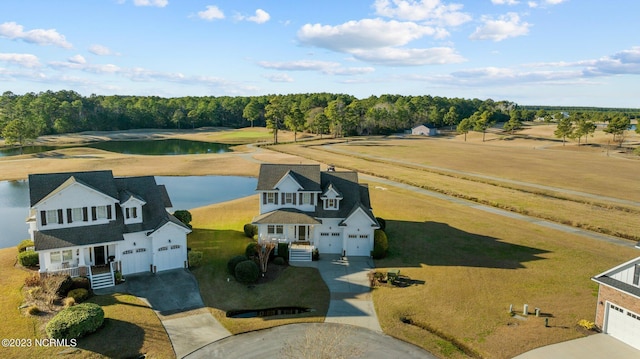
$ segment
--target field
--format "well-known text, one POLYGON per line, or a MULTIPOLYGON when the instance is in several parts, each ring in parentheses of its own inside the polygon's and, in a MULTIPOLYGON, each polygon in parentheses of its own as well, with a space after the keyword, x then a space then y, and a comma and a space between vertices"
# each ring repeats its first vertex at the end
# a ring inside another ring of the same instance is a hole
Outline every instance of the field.
MULTIPOLYGON (((372 205, 375 215, 386 219, 390 246, 389 256, 375 264, 382 269, 399 268, 401 273, 424 283, 405 288, 376 288, 373 297, 381 324, 386 333, 423 347, 442 357, 465 357, 508 358, 533 348, 586 335, 575 324, 581 319, 594 320, 597 286, 589 278, 638 255, 636 249, 566 233, 503 217, 377 182, 372 178, 370 185, 372 205), (509 316, 508 311, 510 304, 520 313, 524 304, 541 310, 543 318, 530 315, 525 319, 509 316), (549 320, 549 329, 544 326, 544 318, 549 320)), ((233 153, 211 156, 171 156, 170 161, 160 156, 128 156, 93 150, 67 149, 43 156, 24 156, 0 159, 0 179, 24 178, 31 172, 113 169, 115 174, 190 175, 208 174, 257 176, 259 162, 330 164, 492 206, 628 239, 631 245, 640 233, 640 194, 637 189, 640 167, 637 157, 628 156, 606 146, 608 137, 600 132, 583 147, 570 142, 565 145, 552 137, 553 127, 537 126, 526 129, 516 136, 489 134, 483 143, 480 134, 469 133, 466 143, 462 136, 430 138, 412 137, 378 137, 316 140, 260 148, 239 144, 243 141, 268 140, 271 136, 263 129, 244 129, 248 133, 217 131, 189 131, 164 136, 218 141, 226 137, 243 137, 233 153)), ((229 288, 229 298, 219 289, 228 284, 221 273, 228 256, 241 251, 246 242, 241 233, 243 224, 257 211, 254 197, 193 210, 195 232, 189 238, 190 244, 207 252, 213 260, 195 271, 206 303, 213 315, 234 333, 287 323, 279 320, 244 323, 224 318, 224 311, 238 305, 238 298, 256 295, 246 300, 248 306, 265 299, 262 292, 248 293, 245 288, 229 288)), ((19 293, 12 287, 6 291, 15 303, 19 303, 19 293)), ((286 292, 286 284, 273 282, 276 294, 286 292)), ((318 321, 323 313, 318 314, 302 320, 318 321)), ((321 308, 321 300, 310 305, 321 308)), ((319 289, 305 288, 307 294, 319 289)), ((314 295, 321 299, 322 289, 314 295)), ((628 140, 639 141, 635 134, 628 140)))

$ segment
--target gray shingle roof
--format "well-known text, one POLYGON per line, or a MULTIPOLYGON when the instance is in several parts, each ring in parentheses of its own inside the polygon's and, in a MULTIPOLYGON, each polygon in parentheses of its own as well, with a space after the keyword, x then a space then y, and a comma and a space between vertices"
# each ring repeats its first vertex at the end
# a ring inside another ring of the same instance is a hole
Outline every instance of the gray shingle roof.
POLYGON ((633 295, 640 298, 640 287, 638 287, 622 282, 610 277, 604 275, 599 277, 594 277, 593 280, 601 284, 604 284, 633 295))
POLYGON ((306 224, 311 225, 316 224, 320 224, 321 222, 314 218, 312 213, 308 213, 293 209, 287 208, 285 209, 275 210, 261 215, 254 218, 252 224, 306 224))
POLYGON ((320 182, 320 165, 292 165, 270 164, 262 164, 260 167, 260 174, 258 180, 257 191, 273 190, 279 181, 289 172, 304 189, 304 191, 321 191, 320 182))
MULTIPOLYGON (((152 232, 168 222, 174 223, 187 229, 189 228, 166 211, 166 205, 171 204, 165 186, 157 185, 154 176, 114 178, 111 171, 98 171, 94 172, 77 172, 61 174, 52 174, 52 182, 59 186, 72 176, 77 179, 81 178, 85 184, 97 190, 105 189, 112 198, 119 199, 121 195, 132 194, 146 202, 142 209, 143 223, 125 225, 121 208, 116 205, 115 218, 107 224, 45 230, 34 233, 35 250, 50 249, 123 240, 123 234, 144 231, 152 232)), ((57 186, 49 185, 47 179, 48 175, 29 175, 29 184, 33 205, 48 194, 38 186, 44 185, 51 193, 57 186)))

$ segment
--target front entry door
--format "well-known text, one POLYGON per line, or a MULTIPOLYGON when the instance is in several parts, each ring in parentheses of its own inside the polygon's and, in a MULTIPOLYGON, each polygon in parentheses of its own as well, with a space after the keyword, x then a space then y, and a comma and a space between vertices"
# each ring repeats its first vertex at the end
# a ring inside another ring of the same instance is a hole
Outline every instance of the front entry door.
POLYGON ((307 239, 307 226, 298 226, 298 241, 306 241, 307 239))
POLYGON ((95 261, 95 265, 102 265, 106 263, 105 258, 105 248, 104 246, 100 246, 98 247, 94 247, 95 261))

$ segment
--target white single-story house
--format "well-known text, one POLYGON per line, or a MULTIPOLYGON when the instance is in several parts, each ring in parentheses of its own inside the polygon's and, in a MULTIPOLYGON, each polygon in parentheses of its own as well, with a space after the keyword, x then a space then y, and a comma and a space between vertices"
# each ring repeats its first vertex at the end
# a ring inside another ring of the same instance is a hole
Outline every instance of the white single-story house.
POLYGON ((373 249, 374 237, 374 230, 380 227, 371 209, 368 186, 359 183, 357 173, 352 171, 336 171, 332 168, 322 172, 319 165, 261 164, 257 188, 259 195, 259 215, 252 221, 258 228, 259 240, 266 240, 290 243, 289 255, 291 260, 311 260, 311 252, 316 249, 321 253, 340 254, 344 256, 370 256, 373 249))
POLYGON ((30 213, 27 221, 31 238, 39 255, 40 271, 42 275, 64 272, 73 276, 88 275, 94 288, 114 286, 114 271, 119 271, 124 275, 142 272, 153 272, 188 267, 186 237, 191 230, 166 210, 172 206, 165 187, 157 184, 153 176, 115 178, 110 170, 85 172, 55 173, 29 175, 30 213))
POLYGON ((635 348, 640 350, 640 256, 598 275, 591 279, 599 284, 598 298, 595 323, 604 332, 635 348))
POLYGON ((434 126, 430 124, 426 124, 425 126, 424 124, 412 128, 411 130, 411 134, 414 135, 435 136, 438 134, 437 128, 434 126))

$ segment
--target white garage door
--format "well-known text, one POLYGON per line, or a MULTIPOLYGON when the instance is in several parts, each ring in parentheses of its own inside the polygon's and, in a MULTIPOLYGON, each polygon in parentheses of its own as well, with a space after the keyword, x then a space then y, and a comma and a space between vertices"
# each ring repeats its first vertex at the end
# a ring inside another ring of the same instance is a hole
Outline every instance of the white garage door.
POLYGON ((320 253, 329 254, 342 254, 342 237, 341 233, 328 233, 330 232, 324 233, 320 233, 320 240, 313 242, 317 246, 320 253))
POLYGON ((359 234, 349 234, 347 237, 347 256, 370 256, 371 249, 370 246, 370 240, 369 235, 359 234))
POLYGON ((156 255, 155 260, 156 271, 160 271, 179 268, 183 268, 185 259, 182 254, 182 247, 179 245, 172 245, 158 248, 156 255))
POLYGON ((142 272, 149 271, 150 267, 149 255, 146 248, 137 248, 123 251, 122 256, 122 273, 123 275, 142 272))
POLYGON ((637 349, 640 349, 640 315, 613 304, 607 303, 608 306, 606 322, 606 333, 627 344, 637 349))

